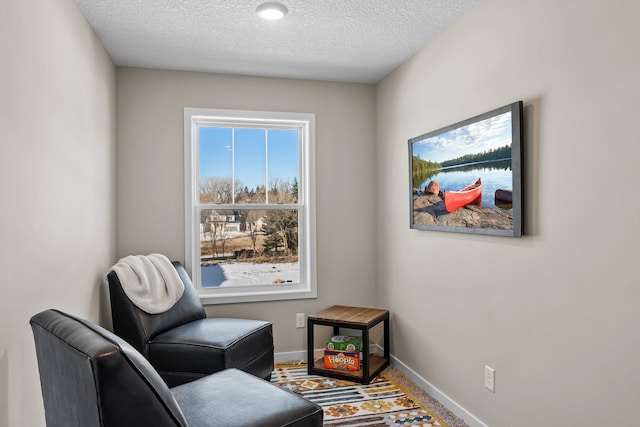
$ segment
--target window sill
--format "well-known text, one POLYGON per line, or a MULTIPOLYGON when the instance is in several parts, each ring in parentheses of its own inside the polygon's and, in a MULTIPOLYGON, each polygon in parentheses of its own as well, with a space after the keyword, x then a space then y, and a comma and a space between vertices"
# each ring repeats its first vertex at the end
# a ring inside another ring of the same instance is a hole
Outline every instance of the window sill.
POLYGON ((312 299, 317 298, 317 293, 316 289, 305 289, 303 290, 298 287, 286 286, 282 286, 283 290, 275 290, 270 287, 266 290, 260 291, 252 291, 248 292, 240 287, 241 291, 230 288, 224 289, 217 289, 213 292, 209 290, 201 291, 198 295, 203 305, 211 305, 235 303, 274 301, 301 299, 312 299))

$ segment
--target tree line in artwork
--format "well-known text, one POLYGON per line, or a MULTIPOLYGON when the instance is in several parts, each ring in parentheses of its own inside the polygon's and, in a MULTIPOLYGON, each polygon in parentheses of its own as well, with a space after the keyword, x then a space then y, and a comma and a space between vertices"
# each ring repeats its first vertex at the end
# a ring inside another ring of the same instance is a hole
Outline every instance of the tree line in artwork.
POLYGON ((438 174, 444 168, 448 168, 456 166, 484 162, 491 162, 504 161, 511 158, 511 147, 509 145, 481 152, 480 153, 468 154, 452 159, 441 162, 428 161, 412 155, 412 177, 414 189, 426 180, 438 174))
POLYGON ((443 161, 440 165, 444 168, 471 163, 495 161, 507 159, 511 157, 511 148, 508 144, 504 146, 474 154, 468 154, 451 160, 443 161))

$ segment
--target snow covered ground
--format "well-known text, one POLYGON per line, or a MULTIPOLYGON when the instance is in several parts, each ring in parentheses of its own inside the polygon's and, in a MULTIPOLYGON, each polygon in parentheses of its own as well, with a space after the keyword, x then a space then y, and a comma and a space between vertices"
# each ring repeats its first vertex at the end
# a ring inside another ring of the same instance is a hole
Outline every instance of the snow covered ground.
POLYGON ((262 263, 260 264, 236 262, 227 264, 213 265, 202 267, 201 278, 203 287, 236 286, 248 286, 266 284, 271 284, 278 280, 291 283, 300 283, 300 272, 298 263, 262 263))

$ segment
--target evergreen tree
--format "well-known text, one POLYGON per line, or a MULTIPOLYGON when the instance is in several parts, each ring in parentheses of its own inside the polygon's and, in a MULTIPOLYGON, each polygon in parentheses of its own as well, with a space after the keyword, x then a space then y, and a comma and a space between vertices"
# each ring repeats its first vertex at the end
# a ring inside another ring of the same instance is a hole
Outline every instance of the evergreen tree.
POLYGON ((297 203, 298 201, 298 182, 297 178, 294 177, 293 182, 291 186, 291 193, 292 203, 297 203))

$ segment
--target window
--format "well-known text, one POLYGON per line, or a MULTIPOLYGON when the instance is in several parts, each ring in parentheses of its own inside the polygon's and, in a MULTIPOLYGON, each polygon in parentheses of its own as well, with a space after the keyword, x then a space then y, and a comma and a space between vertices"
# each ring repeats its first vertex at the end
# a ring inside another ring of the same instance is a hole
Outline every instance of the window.
POLYGON ((312 298, 316 297, 315 205, 315 114, 184 108, 185 187, 185 262, 203 303, 218 303, 312 298))

